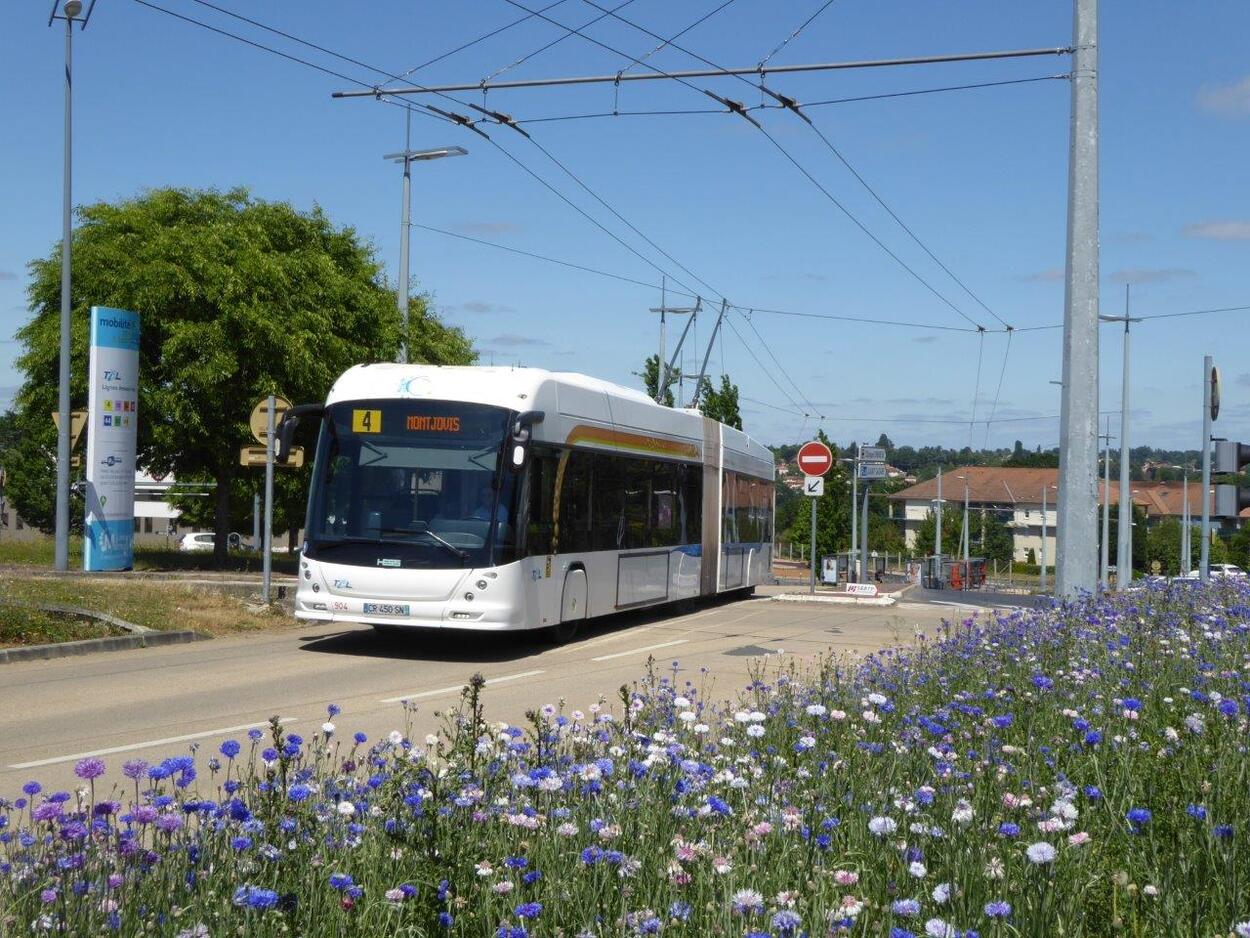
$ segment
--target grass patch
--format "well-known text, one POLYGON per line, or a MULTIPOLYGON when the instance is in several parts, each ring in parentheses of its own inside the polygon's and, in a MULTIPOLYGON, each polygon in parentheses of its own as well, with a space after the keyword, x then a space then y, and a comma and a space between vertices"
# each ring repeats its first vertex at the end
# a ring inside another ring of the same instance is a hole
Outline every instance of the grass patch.
POLYGON ((48 644, 106 637, 125 634, 121 629, 86 618, 9 605, 0 605, 0 647, 48 644))
MULTIPOLYGON (((245 551, 230 551, 225 566, 215 566, 212 551, 181 551, 171 547, 135 545, 134 570, 150 572, 204 571, 261 573, 263 556, 255 552, 245 551)), ((12 540, 0 542, 0 566, 52 567, 55 559, 54 541, 49 537, 30 540, 12 540)), ((294 575, 297 570, 298 554, 274 552, 272 556, 272 568, 274 572, 294 575)), ((81 570, 83 561, 82 537, 75 536, 70 538, 69 553, 69 568, 81 570)))
POLYGON ((66 617, 15 607, 13 603, 73 605, 108 614, 132 623, 158 630, 190 629, 211 634, 227 634, 296 624, 294 618, 284 613, 251 611, 243 599, 217 590, 164 582, 133 579, 108 579, 68 577, 8 576, 0 584, 0 609, 5 627, 0 629, 0 644, 40 644, 108 634, 101 625, 91 634, 78 634, 82 628, 66 617))

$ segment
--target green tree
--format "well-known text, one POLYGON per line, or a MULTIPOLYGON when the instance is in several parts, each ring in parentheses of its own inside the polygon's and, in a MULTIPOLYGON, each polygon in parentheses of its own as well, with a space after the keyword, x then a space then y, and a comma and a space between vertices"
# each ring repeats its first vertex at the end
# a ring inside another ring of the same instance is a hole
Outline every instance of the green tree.
MULTIPOLYGON (((1135 504, 1132 507, 1132 569, 1137 573, 1147 572, 1149 559, 1148 544, 1147 516, 1143 508, 1135 504)), ((1118 547, 1118 503, 1109 508, 1109 563, 1113 566, 1117 565, 1118 547)))
MULTIPOLYGON (((942 553, 947 556, 953 556, 959 553, 962 537, 963 524, 962 509, 957 510, 947 507, 942 514, 942 553)), ((914 549, 918 555, 927 556, 932 554, 934 546, 936 527, 936 519, 934 511, 929 511, 917 529, 914 549)), ((975 520, 970 517, 970 524, 974 529, 973 536, 975 536, 975 520)))
MULTIPOLYGON (((141 315, 139 463, 155 472, 217 483, 212 512, 218 562, 225 560, 226 535, 238 521, 235 502, 240 477, 251 478, 238 464, 238 448, 251 442, 247 419, 255 403, 267 393, 280 393, 295 402, 323 400, 336 376, 354 363, 392 360, 406 337, 410 360, 452 364, 472 363, 476 356, 464 334, 437 321, 420 296, 410 302, 411 328, 405 338, 394 299, 373 249, 351 228, 337 228, 319 207, 303 213, 288 204, 258 200, 241 188, 228 191, 156 189, 131 199, 80 207, 74 236, 72 398, 75 407, 86 407, 89 306, 96 304, 135 310, 141 315)), ((35 427, 55 407, 60 303, 60 245, 48 257, 31 262, 28 296, 33 318, 17 332, 24 349, 17 363, 26 378, 16 400, 20 419, 35 427)), ((44 495, 19 502, 19 511, 47 528, 52 474, 44 470, 44 495)), ((47 433, 32 443, 46 449, 47 433)))
MULTIPOLYGON (((644 367, 642 375, 646 392, 652 400, 656 400, 660 381, 660 367, 658 355, 650 355, 644 362, 644 367)), ((678 375, 678 370, 675 366, 669 377, 669 385, 665 390, 662 402, 664 406, 673 407, 675 403, 671 388, 678 375)))
POLYGON ((739 406, 739 394, 738 387, 732 383, 728 375, 722 375, 719 390, 713 388, 709 379, 703 378, 697 400, 697 407, 703 415, 740 430, 743 426, 739 406))
POLYGON ((978 529, 980 543, 977 548, 977 552, 988 560, 996 561, 1000 564, 1010 564, 1014 558, 1014 536, 997 512, 988 509, 972 522, 974 529, 978 529))

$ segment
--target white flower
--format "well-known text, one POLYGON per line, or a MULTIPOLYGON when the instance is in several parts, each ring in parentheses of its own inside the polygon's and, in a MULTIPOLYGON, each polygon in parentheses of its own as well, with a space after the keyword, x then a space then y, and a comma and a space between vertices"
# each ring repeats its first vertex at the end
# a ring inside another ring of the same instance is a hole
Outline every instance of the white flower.
POLYGON ((888 698, 879 693, 873 692, 868 695, 868 701, 874 705, 879 706, 887 702, 888 698))
POLYGON ((1238 938, 1250 938, 1250 920, 1234 924, 1233 929, 1238 938))
POLYGON ((951 816, 954 823, 965 825, 971 822, 974 816, 974 810, 970 803, 964 800, 960 800, 953 811, 951 816))
POLYGON ((697 715, 694 711, 688 710, 678 713, 678 718, 685 723, 692 723, 697 719, 697 715))
POLYGON ((932 918, 925 922, 925 934, 934 938, 956 938, 956 933, 955 928, 939 918, 932 918))
POLYGON ((1044 841, 1031 844, 1026 850, 1026 854, 1028 859, 1031 863, 1040 865, 1050 863, 1056 859, 1057 853, 1056 848, 1051 844, 1044 841))
POLYGON ((335 725, 331 722, 326 722, 322 724, 321 731, 328 736, 333 734, 336 729, 335 725))
POLYGON ((934 901, 939 905, 944 904, 949 900, 951 893, 951 885, 948 883, 941 883, 932 890, 931 895, 934 901))
POLYGON ((355 805, 350 801, 340 801, 337 807, 337 810, 339 814, 345 817, 352 816, 356 811, 355 805))
POLYGON ((693 732, 701 735, 710 732, 710 725, 703 723, 696 723, 692 728, 693 732))
POLYGON ((575 823, 569 822, 564 822, 557 827, 556 830, 557 834, 564 837, 570 837, 575 836, 578 832, 578 827, 575 823))
POLYGON ((1003 861, 998 857, 992 857, 986 864, 984 872, 986 877, 993 880, 1003 879, 1005 873, 1005 867, 1003 861))
POLYGON ((809 704, 806 708, 806 713, 810 716, 822 716, 827 713, 827 709, 822 704, 809 704))
POLYGON ((924 864, 918 861, 914 861, 910 863, 908 868, 910 875, 916 878, 923 878, 927 873, 927 869, 924 864))
POLYGON ((428 734, 425 738, 426 746, 436 746, 439 742, 439 737, 435 734, 428 734))
POLYGON ((762 737, 766 731, 764 727, 757 723, 753 723, 746 728, 747 735, 754 738, 762 737))
POLYGON ((510 893, 514 887, 512 882, 508 880, 501 880, 493 885, 492 889, 495 894, 500 895, 505 895, 510 893))
POLYGON ((400 746, 402 743, 404 738, 402 733, 397 730, 392 730, 388 736, 389 743, 393 746, 400 746))
POLYGON ((879 837, 883 837, 893 833, 897 828, 897 822, 888 817, 879 816, 871 818, 868 824, 869 831, 879 837))
POLYGON ((691 703, 688 698, 682 696, 674 697, 673 704, 674 708, 682 709, 690 707, 691 703))

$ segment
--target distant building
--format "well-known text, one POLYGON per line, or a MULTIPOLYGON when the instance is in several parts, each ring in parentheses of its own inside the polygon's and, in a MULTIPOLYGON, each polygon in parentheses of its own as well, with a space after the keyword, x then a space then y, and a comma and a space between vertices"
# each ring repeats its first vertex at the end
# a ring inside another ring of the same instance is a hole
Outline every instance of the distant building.
MULTIPOLYGON (((1046 488, 1046 553, 1053 563, 1056 544, 1058 470, 1053 468, 965 467, 943 473, 943 510, 962 512, 966 479, 970 512, 994 514, 1013 532, 1014 559, 1025 562, 1031 549, 1040 561, 1042 554, 1042 491, 1046 488)), ((923 552, 932 545, 917 545, 916 534, 928 514, 933 511, 937 493, 937 480, 932 479, 909 487, 889 496, 892 516, 902 522, 907 548, 923 552)), ((1145 511, 1148 528, 1169 517, 1182 518, 1185 486, 1180 482, 1138 481, 1130 485, 1133 504, 1145 511)), ((1189 482, 1189 505, 1195 524, 1201 519, 1201 482, 1189 482)), ((1113 479, 1110 492, 1110 505, 1118 505, 1118 481, 1113 479)), ((1102 504, 1104 487, 1099 479, 1097 500, 1102 504)), ((1240 521, 1228 526, 1237 527, 1240 521)))

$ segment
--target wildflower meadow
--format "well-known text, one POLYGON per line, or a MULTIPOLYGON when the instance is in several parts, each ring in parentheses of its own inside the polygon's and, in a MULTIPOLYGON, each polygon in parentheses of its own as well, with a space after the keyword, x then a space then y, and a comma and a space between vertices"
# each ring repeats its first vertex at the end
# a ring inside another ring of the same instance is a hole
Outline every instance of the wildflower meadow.
POLYGON ((439 734, 411 739, 410 711, 396 710, 397 731, 376 740, 338 728, 351 717, 331 704, 325 726, 303 738, 279 726, 149 763, 80 761, 78 791, 46 791, 34 780, 0 802, 0 934, 227 936, 778 936, 1250 936, 1250 585, 1227 581, 1204 588, 1177 584, 1038 610, 973 617, 911 646, 855 660, 773 661, 732 700, 707 695, 703 676, 672 663, 580 711, 558 702, 535 708, 519 726, 486 722, 481 680, 470 683, 439 734))

